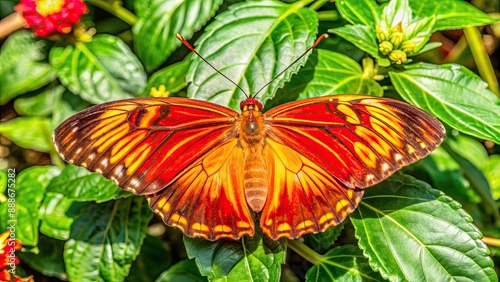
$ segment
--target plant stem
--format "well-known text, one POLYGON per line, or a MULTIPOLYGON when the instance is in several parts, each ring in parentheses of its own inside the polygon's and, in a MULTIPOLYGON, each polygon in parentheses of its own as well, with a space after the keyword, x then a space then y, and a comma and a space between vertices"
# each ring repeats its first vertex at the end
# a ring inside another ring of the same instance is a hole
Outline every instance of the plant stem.
POLYGON ((338 12, 336 11, 331 10, 329 11, 321 11, 317 12, 319 21, 334 21, 339 20, 340 16, 338 12))
POLYGON ((24 18, 22 17, 21 13, 17 12, 16 12, 9 15, 0 21, 0 39, 2 39, 6 37, 12 33, 13 32, 23 27, 25 22, 24 18))
POLYGON ((328 2, 328 0, 319 0, 315 2, 308 8, 315 10, 317 10, 322 6, 328 2))
POLYGON ((500 247, 500 239, 498 238, 484 236, 483 238, 483 242, 488 245, 491 246, 500 247))
POLYGON ((100 8, 106 11, 119 18, 128 24, 131 25, 135 24, 137 21, 137 17, 131 12, 120 5, 116 2, 113 2, 116 4, 111 4, 107 2, 100 0, 87 0, 86 2, 90 3, 92 5, 100 8))
POLYGON ((323 256, 317 253, 313 250, 311 249, 302 242, 298 240, 289 240, 288 242, 288 246, 298 254, 305 259, 315 265, 319 264, 320 263, 324 260, 323 256))
POLYGON ((463 30, 466 38, 469 43, 471 51, 477 66, 480 75, 488 84, 490 90, 496 95, 500 98, 500 91, 498 82, 496 79, 494 71, 491 62, 484 46, 478 27, 467 27, 463 30))

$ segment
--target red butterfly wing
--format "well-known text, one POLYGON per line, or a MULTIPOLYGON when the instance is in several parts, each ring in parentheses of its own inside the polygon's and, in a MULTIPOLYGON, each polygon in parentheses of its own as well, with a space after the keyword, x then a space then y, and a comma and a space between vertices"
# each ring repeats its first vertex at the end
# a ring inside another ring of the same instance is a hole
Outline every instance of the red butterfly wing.
POLYGON ((337 95, 297 101, 278 106, 265 113, 265 122, 268 129, 267 134, 272 138, 300 152, 317 164, 349 188, 361 188, 373 185, 383 180, 402 167, 418 160, 425 156, 437 147, 442 141, 445 135, 445 130, 439 121, 424 111, 403 102, 390 99, 356 95, 337 95))
POLYGON ((124 189, 139 194, 153 194, 171 184, 181 171, 213 148, 223 143, 238 133, 235 129, 235 124, 238 113, 230 109, 213 104, 192 99, 174 98, 161 99, 141 98, 113 102, 97 105, 87 109, 68 119, 55 130, 53 140, 57 151, 68 162, 85 167, 91 171, 100 173, 113 180, 124 189))

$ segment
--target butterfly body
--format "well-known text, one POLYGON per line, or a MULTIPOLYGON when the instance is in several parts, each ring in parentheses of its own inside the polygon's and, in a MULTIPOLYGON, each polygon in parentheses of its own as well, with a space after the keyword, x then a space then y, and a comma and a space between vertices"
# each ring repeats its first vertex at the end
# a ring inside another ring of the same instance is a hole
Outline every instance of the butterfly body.
POLYGON ((262 105, 251 97, 241 103, 241 113, 215 104, 191 99, 175 98, 139 98, 96 105, 68 119, 55 130, 53 138, 55 146, 62 158, 69 162, 102 174, 124 189, 147 197, 151 209, 162 217, 166 224, 179 228, 188 236, 216 240, 222 238, 237 239, 244 235, 254 235, 253 213, 259 213, 262 232, 275 240, 283 237, 293 239, 308 233, 320 232, 343 221, 357 206, 361 199, 364 189, 381 181, 403 166, 412 163, 425 156, 440 144, 445 135, 444 128, 435 118, 417 108, 395 100, 356 95, 337 95, 302 100, 284 104, 262 113, 262 105))
POLYGON ((241 127, 241 137, 238 144, 243 150, 244 159, 243 172, 243 184, 246 200, 251 209, 255 212, 260 212, 265 204, 268 192, 268 183, 267 170, 263 153, 263 149, 265 145, 265 128, 262 114, 259 108, 260 104, 254 103, 249 97, 246 104, 242 105, 242 114, 240 115, 241 127))

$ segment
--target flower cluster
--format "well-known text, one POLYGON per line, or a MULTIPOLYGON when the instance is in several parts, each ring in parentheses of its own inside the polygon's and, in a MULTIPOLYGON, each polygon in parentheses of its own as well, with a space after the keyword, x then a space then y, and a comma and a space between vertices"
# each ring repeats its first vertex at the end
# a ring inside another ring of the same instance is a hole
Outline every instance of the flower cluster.
POLYGON ((25 21, 25 26, 32 29, 37 36, 46 37, 56 34, 64 34, 68 33, 72 30, 72 26, 79 21, 82 15, 88 12, 86 4, 81 0, 21 0, 19 4, 15 8, 16 11, 21 13, 25 21))
POLYGON ((398 64, 401 64, 407 62, 407 55, 412 53, 415 50, 416 44, 413 40, 405 40, 405 35, 403 31, 402 23, 400 21, 398 24, 389 30, 383 27, 377 26, 376 32, 376 36, 379 43, 379 50, 383 55, 388 56, 389 60, 398 64))
POLYGON ((10 239, 11 235, 10 231, 6 231, 0 234, 0 281, 12 281, 21 282, 24 280, 19 277, 12 274, 13 269, 15 269, 15 265, 19 264, 19 258, 15 255, 15 251, 19 250, 21 247, 21 242, 16 239, 10 239), (12 279, 13 275, 15 277, 15 280, 12 279))

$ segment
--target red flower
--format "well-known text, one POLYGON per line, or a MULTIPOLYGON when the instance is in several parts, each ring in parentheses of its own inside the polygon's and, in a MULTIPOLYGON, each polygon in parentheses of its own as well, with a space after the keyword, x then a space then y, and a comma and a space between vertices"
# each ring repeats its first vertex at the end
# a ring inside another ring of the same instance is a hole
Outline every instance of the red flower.
POLYGON ((25 26, 32 29, 37 36, 46 37, 58 33, 65 34, 70 32, 73 25, 79 21, 82 15, 88 12, 86 4, 81 0, 21 0, 19 4, 15 6, 15 10, 21 13, 25 20, 25 26))
MULTIPOLYGON (((18 264, 19 264, 19 260, 17 256, 15 256, 15 252, 21 248, 21 242, 16 239, 10 239, 11 235, 10 231, 4 231, 0 236, 0 281, 11 281, 13 275, 10 273, 8 268, 18 264)), ((19 277, 15 276, 15 280, 20 282, 23 280, 19 277)))

